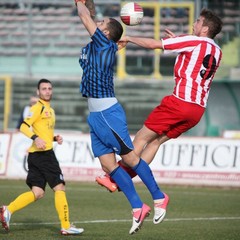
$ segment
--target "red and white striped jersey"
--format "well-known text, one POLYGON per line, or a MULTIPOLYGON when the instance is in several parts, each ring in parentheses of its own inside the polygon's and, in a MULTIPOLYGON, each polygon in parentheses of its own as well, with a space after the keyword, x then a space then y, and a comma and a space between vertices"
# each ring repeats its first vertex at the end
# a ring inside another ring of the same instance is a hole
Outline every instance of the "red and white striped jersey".
POLYGON ((199 37, 191 35, 185 35, 172 38, 162 39, 163 47, 165 53, 169 52, 174 53, 178 53, 175 63, 174 69, 175 87, 173 93, 176 97, 181 99, 185 101, 195 103, 206 108, 210 88, 212 81, 217 69, 219 66, 222 55, 222 52, 220 48, 214 41, 215 40, 205 37, 199 37))

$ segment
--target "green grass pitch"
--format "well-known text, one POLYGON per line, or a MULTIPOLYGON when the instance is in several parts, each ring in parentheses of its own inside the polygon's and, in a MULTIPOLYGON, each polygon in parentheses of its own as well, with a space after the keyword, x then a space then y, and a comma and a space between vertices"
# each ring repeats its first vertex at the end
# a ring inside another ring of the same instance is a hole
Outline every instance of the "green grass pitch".
MULTIPOLYGON (((233 240, 240 239, 240 190, 235 188, 186 187, 180 186, 172 186, 162 185, 161 189, 169 194, 170 200, 166 217, 163 223, 156 225, 152 224, 153 208, 151 215, 147 218, 139 232, 133 235, 128 234, 132 222, 131 207, 121 192, 110 193, 106 190, 95 183, 67 182, 67 194, 70 211, 70 220, 78 227, 83 227, 86 231, 80 236, 61 236, 59 231, 60 229, 59 221, 55 210, 53 193, 48 187, 44 198, 17 212, 12 216, 9 234, 0 228, 0 240, 50 240, 71 239, 94 240, 123 240, 127 239, 142 240, 233 240)), ((11 201, 19 194, 29 190, 23 180, 0 180, 0 205, 7 204, 11 201)), ((140 184, 136 184, 137 190, 143 201, 152 207, 152 201, 149 193, 144 185, 140 184)))

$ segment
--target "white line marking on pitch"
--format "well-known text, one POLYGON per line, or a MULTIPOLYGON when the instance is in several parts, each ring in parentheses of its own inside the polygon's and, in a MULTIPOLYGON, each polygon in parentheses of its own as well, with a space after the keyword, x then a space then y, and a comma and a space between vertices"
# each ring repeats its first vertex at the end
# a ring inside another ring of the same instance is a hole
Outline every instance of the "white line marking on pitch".
MULTIPOLYGON (((181 221, 205 221, 228 220, 240 220, 240 216, 238 217, 219 217, 201 218, 182 218, 164 219, 164 221, 172 222, 181 221)), ((100 220, 82 221, 72 221, 75 223, 105 223, 122 222, 130 222, 133 220, 129 220, 119 219, 120 220, 114 219, 110 219, 108 220, 100 220)), ((43 223, 12 223, 10 224, 16 226, 19 225, 48 225, 59 224, 59 222, 47 222, 43 223)), ((151 221, 153 220, 147 219, 144 221, 151 221)))

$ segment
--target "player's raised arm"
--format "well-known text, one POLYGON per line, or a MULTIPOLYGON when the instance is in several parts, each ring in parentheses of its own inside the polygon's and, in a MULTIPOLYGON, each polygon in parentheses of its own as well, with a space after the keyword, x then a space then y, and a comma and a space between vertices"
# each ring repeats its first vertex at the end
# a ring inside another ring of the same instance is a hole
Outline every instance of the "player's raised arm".
POLYGON ((150 38, 133 37, 131 36, 125 36, 121 38, 118 44, 119 46, 119 50, 127 45, 128 42, 130 42, 140 46, 144 48, 151 49, 158 49, 156 48, 162 49, 163 47, 162 42, 161 40, 157 40, 150 38))
POLYGON ((94 14, 95 14, 95 9, 94 4, 92 0, 75 0, 76 5, 77 7, 78 15, 80 18, 83 24, 91 36, 95 33, 97 26, 93 19, 92 18, 91 13, 94 14), (90 6, 91 14, 90 11, 86 6, 87 4, 89 8, 90 6), (90 3, 91 1, 91 5, 90 3), (94 8, 94 12, 93 10, 94 8))

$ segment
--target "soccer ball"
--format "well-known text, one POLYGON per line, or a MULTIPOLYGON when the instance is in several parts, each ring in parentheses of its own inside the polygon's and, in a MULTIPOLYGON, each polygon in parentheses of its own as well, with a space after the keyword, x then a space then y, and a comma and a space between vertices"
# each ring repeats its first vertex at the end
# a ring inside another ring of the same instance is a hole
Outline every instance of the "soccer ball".
POLYGON ((140 24, 142 20, 144 15, 143 9, 138 3, 132 2, 130 2, 126 4, 121 8, 120 15, 120 17, 122 21, 124 24, 132 26, 140 24))

